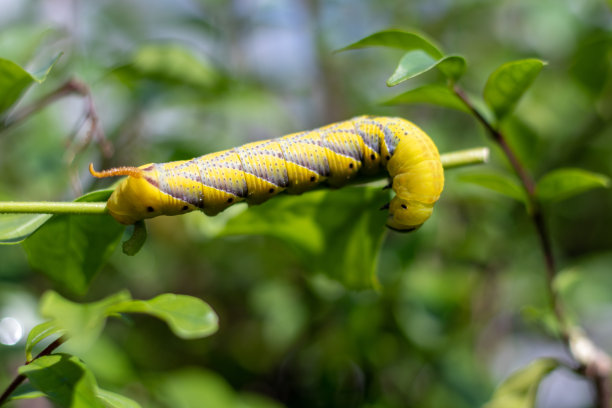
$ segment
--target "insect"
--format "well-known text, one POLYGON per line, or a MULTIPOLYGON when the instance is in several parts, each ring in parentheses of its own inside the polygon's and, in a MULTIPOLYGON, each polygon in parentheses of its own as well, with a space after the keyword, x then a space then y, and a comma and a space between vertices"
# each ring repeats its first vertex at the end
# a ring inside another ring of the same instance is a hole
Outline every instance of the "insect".
POLYGON ((422 225, 430 216, 443 188, 444 181, 443 170, 438 151, 432 140, 418 127, 405 119, 393 117, 360 116, 313 130, 295 133, 279 138, 251 143, 235 148, 198 157, 190 160, 148 164, 138 167, 120 167, 97 172, 90 163, 90 173, 97 178, 127 175, 108 200, 107 208, 112 216, 121 223, 129 225, 141 220, 162 215, 177 215, 199 209, 208 215, 215 215, 234 203, 245 201, 249 204, 259 204, 284 191, 290 194, 300 194, 324 182, 331 187, 340 187, 353 178, 383 175, 386 167, 395 196, 385 207, 389 210, 387 226, 397 231, 411 231, 422 225))

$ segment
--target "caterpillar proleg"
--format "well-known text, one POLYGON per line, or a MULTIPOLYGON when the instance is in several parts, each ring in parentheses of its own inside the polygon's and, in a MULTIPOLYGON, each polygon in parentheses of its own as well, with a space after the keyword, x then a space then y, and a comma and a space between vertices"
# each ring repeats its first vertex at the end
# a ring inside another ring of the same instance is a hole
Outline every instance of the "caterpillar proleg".
POLYGON ((389 214, 386 226, 399 231, 411 231, 423 224, 430 216, 443 188, 444 180, 443 170, 438 151, 432 140, 418 127, 405 119, 393 117, 361 116, 313 130, 295 133, 279 138, 251 143, 235 148, 198 157, 190 160, 148 164, 138 167, 121 167, 98 172, 90 165, 90 173, 96 177, 127 175, 108 200, 107 207, 111 215, 122 224, 132 224, 140 220, 161 215, 176 215, 199 209, 208 215, 215 215, 234 203, 245 201, 249 204, 259 204, 280 193, 300 194, 324 182, 332 187, 339 187, 358 177, 383 175, 386 167, 395 196, 388 205, 389 214))

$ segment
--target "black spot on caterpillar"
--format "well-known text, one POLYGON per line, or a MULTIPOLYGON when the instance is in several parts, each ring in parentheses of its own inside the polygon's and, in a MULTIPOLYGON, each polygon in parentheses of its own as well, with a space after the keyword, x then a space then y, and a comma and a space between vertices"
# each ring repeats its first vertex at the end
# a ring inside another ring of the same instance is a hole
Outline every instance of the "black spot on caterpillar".
POLYGON ((386 166, 395 195, 388 206, 389 214, 387 226, 398 231, 412 231, 424 223, 430 216, 443 188, 444 181, 443 170, 438 151, 432 140, 417 126, 403 118, 361 116, 313 130, 291 134, 280 138, 257 142, 188 160, 157 164, 148 164, 138 167, 122 167, 96 172, 90 164, 90 172, 96 177, 127 175, 108 200, 107 207, 111 215, 123 224, 132 224, 140 220, 161 215, 175 215, 198 209, 209 215, 215 215, 234 203, 244 201, 250 204, 258 204, 283 191, 292 194, 299 194, 323 182, 332 187, 340 187, 356 177, 382 175, 386 166))

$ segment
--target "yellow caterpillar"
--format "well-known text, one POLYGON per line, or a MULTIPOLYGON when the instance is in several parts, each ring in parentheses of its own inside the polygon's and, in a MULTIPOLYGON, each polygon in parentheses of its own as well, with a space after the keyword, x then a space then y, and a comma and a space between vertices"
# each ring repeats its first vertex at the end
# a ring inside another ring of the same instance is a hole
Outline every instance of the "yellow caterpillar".
POLYGON ((284 191, 290 194, 298 194, 311 189, 323 181, 332 187, 339 187, 359 176, 381 175, 385 166, 391 179, 395 196, 385 208, 389 209, 387 226, 398 231, 412 231, 424 223, 430 216, 443 188, 444 181, 443 170, 438 151, 432 140, 419 128, 404 118, 361 116, 313 130, 291 134, 280 138, 257 142, 188 160, 157 164, 148 164, 138 167, 120 167, 98 172, 90 164, 90 172, 94 177, 129 176, 117 188, 108 200, 107 207, 111 215, 121 223, 132 224, 140 220, 161 215, 176 215, 199 209, 208 215, 215 215, 234 203, 244 201, 250 204, 258 204, 284 191))

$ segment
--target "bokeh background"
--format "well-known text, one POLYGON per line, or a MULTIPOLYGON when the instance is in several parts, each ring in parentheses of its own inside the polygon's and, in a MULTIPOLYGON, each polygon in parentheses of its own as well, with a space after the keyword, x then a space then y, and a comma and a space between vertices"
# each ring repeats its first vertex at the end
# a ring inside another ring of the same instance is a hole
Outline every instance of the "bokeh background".
MULTIPOLYGON (((469 66, 461 86, 478 97, 490 72, 504 62, 533 56, 549 62, 505 128, 520 158, 536 177, 564 165, 612 175, 611 10, 604 1, 588 0, 379 0, 290 0, 132 0, 126 1, 0 0, 0 55, 34 71, 60 51, 64 53, 46 82, 27 93, 20 106, 28 105, 74 76, 90 87, 101 127, 115 152, 105 158, 95 140, 87 143, 88 123, 81 123, 86 106, 80 96, 65 97, 18 125, 0 133, 0 200, 68 200, 109 183, 95 183, 85 169, 91 160, 104 167, 181 159, 314 127, 360 114, 400 115, 416 122, 434 138, 441 152, 489 144, 482 129, 466 114, 429 106, 382 106, 379 102, 419 84, 420 78, 394 89, 384 85, 402 52, 382 49, 332 52, 374 32, 388 27, 419 30, 437 41, 446 52, 465 55, 469 66)), ((104 335, 91 352, 80 356, 94 370, 101 386, 128 395, 147 407, 238 406, 228 395, 241 395, 244 406, 331 407, 477 407, 487 402, 499 381, 539 356, 566 357, 560 342, 552 335, 543 262, 536 235, 520 204, 458 179, 473 168, 448 171, 446 189, 432 219, 417 234, 387 234, 377 263, 381 290, 351 291, 324 275, 313 275, 294 247, 272 236, 217 236, 226 218, 207 218, 201 214, 151 220, 146 247, 134 258, 116 251, 81 302, 95 300, 127 287, 136 298, 149 298, 163 292, 187 293, 208 301, 220 316, 220 332, 204 340, 186 341, 175 338, 161 322, 145 317, 109 322, 104 335)), ((605 351, 612 352, 612 193, 607 190, 595 190, 545 208, 561 273, 557 283, 571 315, 605 351)), ((53 284, 30 268, 20 246, 0 246, 0 318, 15 318, 26 333, 37 321, 37 299, 53 284)), ((537 398, 540 407, 590 407, 594 396, 589 384, 567 371, 559 370, 544 380, 537 398)), ((5 340, 0 347, 0 388, 5 388, 23 359, 24 337, 5 340)), ((490 169, 504 172, 508 166, 493 145, 490 169)), ((50 406, 43 400, 15 406, 50 406)), ((435 72, 421 80, 436 80, 435 72)))

